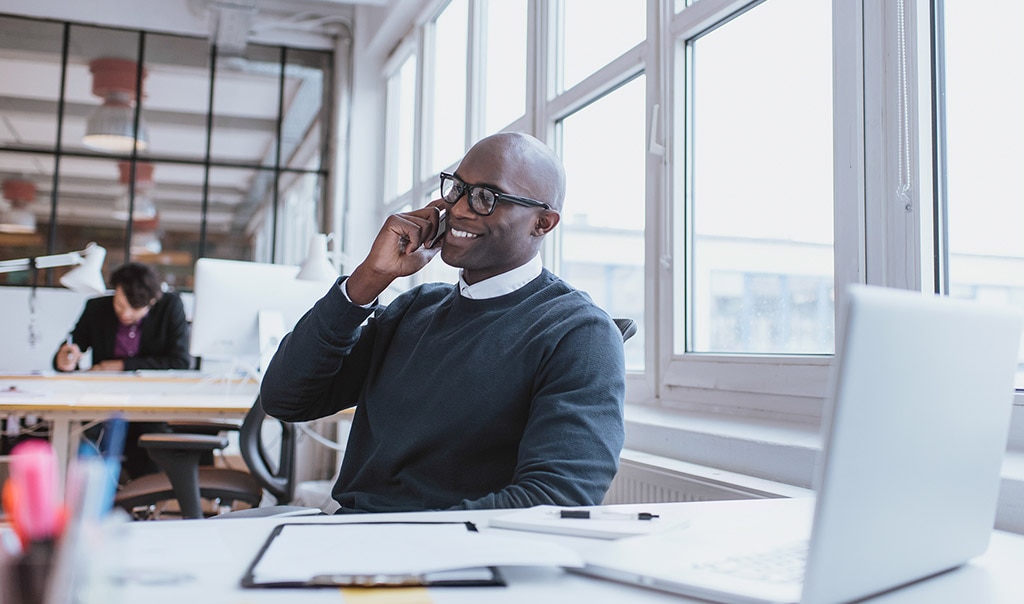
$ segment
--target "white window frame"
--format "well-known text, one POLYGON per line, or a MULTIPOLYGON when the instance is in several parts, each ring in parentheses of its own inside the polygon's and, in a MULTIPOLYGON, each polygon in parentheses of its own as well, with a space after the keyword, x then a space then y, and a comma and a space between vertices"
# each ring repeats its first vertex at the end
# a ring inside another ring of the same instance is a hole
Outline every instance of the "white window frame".
MULTIPOLYGON (((833 355, 769 355, 675 354, 673 350, 673 305, 686 303, 672 274, 674 239, 683 232, 672 224, 681 217, 673 206, 674 190, 685 185, 673 176, 683 172, 678 162, 685 161, 685 99, 676 95, 684 72, 683 42, 757 2, 750 0, 701 0, 675 14, 673 0, 648 0, 648 38, 570 89, 556 95, 555 37, 559 15, 556 1, 529 0, 528 60, 530 64, 526 115, 505 129, 529 132, 558 150, 558 122, 640 72, 646 73, 648 146, 646 181, 645 311, 648 315, 644 372, 627 376, 627 402, 654 411, 694 411, 818 423, 833 355)), ((835 286, 838 297, 848 283, 864 283, 923 291, 936 291, 933 230, 930 0, 833 0, 834 232, 835 286)), ((423 90, 434 76, 426 72, 429 24, 446 3, 438 1, 425 6, 406 44, 414 44, 419 57, 420 95, 417 116, 416 148, 417 174, 412 191, 399 199, 385 200, 384 211, 422 200, 436 186, 434 174, 423 175, 423 150, 433 148, 423 118, 427 110, 423 90)), ((467 122, 467 145, 480 136, 482 119, 473 81, 479 70, 471 58, 467 67, 470 79, 467 122)), ((469 40, 478 49, 482 22, 476 0, 471 0, 469 40)), ((559 259, 557 237, 545 243, 545 262, 557 272, 559 259)), ((1024 442, 1024 410, 1015 431, 1024 442)), ((1017 406, 1024 406, 1024 395, 1018 393, 1017 406)))

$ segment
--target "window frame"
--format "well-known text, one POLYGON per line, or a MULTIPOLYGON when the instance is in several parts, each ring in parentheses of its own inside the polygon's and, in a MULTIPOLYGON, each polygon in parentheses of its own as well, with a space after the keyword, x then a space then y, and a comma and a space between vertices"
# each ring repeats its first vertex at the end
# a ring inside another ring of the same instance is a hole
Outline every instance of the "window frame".
MULTIPOLYGON (((557 29, 562 14, 557 2, 528 2, 528 71, 526 115, 504 129, 526 131, 560 150, 559 121, 641 72, 647 75, 646 233, 644 307, 648 317, 644 372, 627 374, 626 403, 655 411, 692 411, 783 420, 804 424, 819 422, 834 355, 673 353, 673 305, 683 304, 686 284, 673 279, 672 264, 686 259, 673 257, 685 215, 672 205, 687 184, 678 176, 689 156, 686 148, 685 41, 766 0, 701 0, 676 12, 673 0, 648 0, 648 38, 569 89, 557 93, 557 29)), ((861 283, 929 292, 938 291, 935 266, 937 209, 933 187, 932 0, 859 0, 833 3, 834 283, 838 299, 847 283, 861 283), (901 185, 910 192, 906 199, 897 192, 901 185)), ((435 174, 415 182, 411 197, 386 201, 385 210, 423 198, 434 185, 435 174)), ((470 89, 466 132, 471 142, 480 136, 479 100, 470 89)), ((470 44, 479 47, 482 33, 477 0, 470 0, 470 44)), ((544 244, 545 263, 558 272, 560 239, 556 232, 544 244)), ((423 38, 430 18, 444 7, 440 0, 425 8, 413 36, 423 38)), ((431 149, 430 132, 418 125, 416 149, 431 149)), ((422 65, 428 64, 423 43, 418 46, 422 65)), ((467 64, 470 82, 480 66, 467 64)), ((1024 406, 1024 393, 1016 394, 1016 406, 1024 406)))

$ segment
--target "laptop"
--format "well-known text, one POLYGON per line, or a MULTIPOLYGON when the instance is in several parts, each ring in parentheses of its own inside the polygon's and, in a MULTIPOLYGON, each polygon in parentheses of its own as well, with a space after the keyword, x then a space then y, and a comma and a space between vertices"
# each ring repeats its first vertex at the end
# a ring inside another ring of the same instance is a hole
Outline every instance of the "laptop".
POLYGON ((824 445, 817 468, 815 498, 704 503, 693 506, 715 506, 727 514, 717 522, 702 520, 697 507, 689 528, 617 540, 586 549, 583 573, 720 602, 821 604, 858 600, 955 568, 986 550, 995 518, 1002 460, 1006 447, 1022 328, 1022 314, 1015 309, 879 287, 853 285, 847 288, 842 329, 822 424, 824 445))

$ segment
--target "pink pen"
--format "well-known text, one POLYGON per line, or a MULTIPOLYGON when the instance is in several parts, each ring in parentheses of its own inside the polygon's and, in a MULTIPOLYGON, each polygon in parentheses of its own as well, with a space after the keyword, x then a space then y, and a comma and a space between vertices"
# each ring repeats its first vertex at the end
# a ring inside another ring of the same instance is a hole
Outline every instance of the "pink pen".
POLYGON ((57 470, 56 459, 50 444, 44 440, 32 439, 18 444, 11 450, 10 479, 17 485, 19 494, 18 502, 21 531, 30 541, 46 540, 57 536, 60 522, 60 510, 57 495, 57 470))

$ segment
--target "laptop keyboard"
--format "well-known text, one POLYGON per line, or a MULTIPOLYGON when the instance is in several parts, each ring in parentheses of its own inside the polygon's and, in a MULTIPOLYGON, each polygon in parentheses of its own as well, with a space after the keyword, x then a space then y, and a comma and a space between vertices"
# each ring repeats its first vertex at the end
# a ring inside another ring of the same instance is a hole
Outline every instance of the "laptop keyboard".
POLYGON ((733 556, 694 565, 695 569, 728 575, 749 580, 778 584, 799 583, 803 580, 808 546, 807 541, 800 541, 763 552, 733 556))

